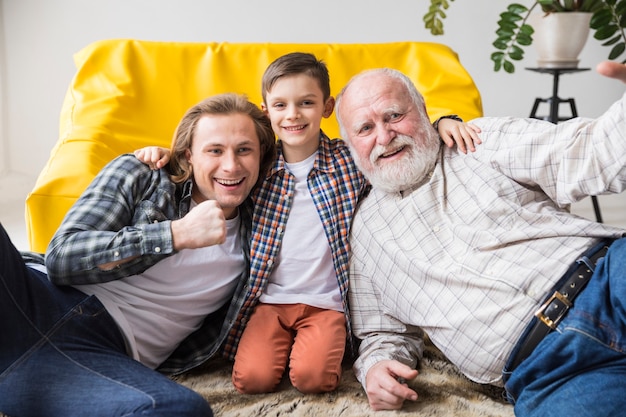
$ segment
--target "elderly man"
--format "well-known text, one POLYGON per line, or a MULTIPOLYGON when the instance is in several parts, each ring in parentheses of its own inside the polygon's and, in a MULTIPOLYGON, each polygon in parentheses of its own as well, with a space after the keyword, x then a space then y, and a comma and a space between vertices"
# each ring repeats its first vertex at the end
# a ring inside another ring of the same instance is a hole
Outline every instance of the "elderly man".
MULTIPOLYGON (((400 409, 405 400, 417 400, 417 393, 403 382, 418 376, 414 368, 423 348, 423 331, 469 378, 480 383, 504 384, 517 415, 529 416, 586 415, 596 416, 619 415, 626 407, 626 334, 626 246, 625 231, 569 214, 568 205, 590 195, 622 192, 626 186, 626 97, 619 101, 597 120, 576 119, 557 125, 537 120, 505 118, 484 118, 471 121, 481 128, 482 145, 473 153, 467 154, 442 146, 429 121, 421 95, 407 78, 395 71, 382 69, 358 74, 337 97, 337 118, 359 168, 373 184, 373 192, 364 200, 353 221, 350 298, 355 335, 362 340, 355 370, 373 409, 400 409)), ((626 66, 607 62, 598 66, 600 73, 626 81, 626 66)))
POLYGON ((178 126, 172 145, 172 161, 168 168, 153 171, 130 154, 121 156, 104 167, 66 216, 50 244, 46 258, 46 268, 34 262, 25 263, 0 226, 0 410, 12 416, 104 417, 119 416, 212 416, 210 405, 197 393, 156 372, 179 373, 191 369, 219 353, 222 347, 233 343, 227 336, 243 303, 249 275, 249 241, 252 202, 248 195, 263 179, 275 156, 275 143, 271 123, 257 106, 237 94, 224 94, 208 98, 187 111, 178 126))

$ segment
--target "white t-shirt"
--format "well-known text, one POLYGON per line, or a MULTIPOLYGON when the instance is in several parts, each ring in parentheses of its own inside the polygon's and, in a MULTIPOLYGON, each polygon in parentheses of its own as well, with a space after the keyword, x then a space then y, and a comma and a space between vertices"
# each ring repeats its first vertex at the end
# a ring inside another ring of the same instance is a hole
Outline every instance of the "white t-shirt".
POLYGON ((227 235, 225 243, 204 248, 183 250, 164 259, 140 274, 101 284, 74 286, 88 295, 96 295, 117 323, 125 337, 129 354, 142 363, 152 368, 158 367, 188 335, 199 328, 207 315, 217 310, 231 298, 237 284, 237 280, 245 266, 239 233, 240 219, 238 215, 235 219, 227 220, 227 235))
POLYGON ((321 308, 343 311, 341 298, 329 245, 318 213, 307 186, 307 178, 318 154, 314 154, 302 162, 286 164, 288 169, 295 176, 295 191, 279 254, 268 284, 260 298, 261 302, 271 304, 292 304, 301 303, 321 308))

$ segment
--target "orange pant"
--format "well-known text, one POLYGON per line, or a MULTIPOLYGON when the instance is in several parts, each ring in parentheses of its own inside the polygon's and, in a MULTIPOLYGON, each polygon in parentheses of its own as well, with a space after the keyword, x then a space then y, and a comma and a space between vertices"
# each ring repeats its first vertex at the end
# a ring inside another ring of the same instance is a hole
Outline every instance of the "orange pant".
POLYGON ((322 309, 302 304, 258 304, 244 331, 237 350, 232 376, 233 385, 240 393, 251 394, 275 391, 282 378, 289 359, 289 375, 292 385, 302 393, 315 393, 331 391, 338 386, 341 376, 341 364, 345 350, 346 338, 345 318, 343 312, 322 309))

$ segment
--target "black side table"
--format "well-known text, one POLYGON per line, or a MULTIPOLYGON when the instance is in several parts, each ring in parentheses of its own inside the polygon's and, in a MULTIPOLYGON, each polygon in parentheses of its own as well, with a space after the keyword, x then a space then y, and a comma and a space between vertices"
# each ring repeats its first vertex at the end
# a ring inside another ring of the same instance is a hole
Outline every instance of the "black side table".
MULTIPOLYGON (((551 74, 553 77, 553 83, 552 96, 548 98, 536 98, 531 112, 530 117, 556 123, 570 119, 578 116, 574 98, 563 99, 558 96, 559 78, 560 74, 565 74, 581 72, 590 70, 590 68, 525 68, 528 70, 544 74, 551 74), (537 116, 537 112, 538 108, 541 103, 549 103, 549 115, 545 116, 537 116), (571 115, 564 117, 559 117, 559 108, 562 103, 569 104, 571 115)), ((591 196, 591 198, 597 222, 602 223, 603 221, 598 201, 596 196, 591 196)))

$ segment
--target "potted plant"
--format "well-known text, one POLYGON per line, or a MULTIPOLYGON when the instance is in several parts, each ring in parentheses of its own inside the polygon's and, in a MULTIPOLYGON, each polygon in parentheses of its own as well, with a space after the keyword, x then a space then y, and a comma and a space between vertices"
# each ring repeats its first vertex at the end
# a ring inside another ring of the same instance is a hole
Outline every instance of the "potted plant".
MULTIPOLYGON (((494 72, 502 69, 508 73, 512 73, 516 70, 513 61, 523 60, 524 55, 524 47, 532 45, 535 29, 529 19, 533 10, 538 6, 547 15, 561 13, 584 12, 590 13, 589 28, 594 31, 594 38, 602 42, 602 45, 611 47, 608 58, 612 60, 619 58, 626 51, 626 0, 536 0, 530 8, 520 4, 511 3, 501 15, 496 32, 496 39, 492 45, 498 50, 491 54, 491 59, 494 63, 494 72)), ((431 0, 431 4, 428 12, 424 16, 425 27, 434 35, 443 35, 443 20, 446 16, 445 11, 449 6, 449 0, 431 0)), ((565 36, 571 35, 567 32, 565 36)))

